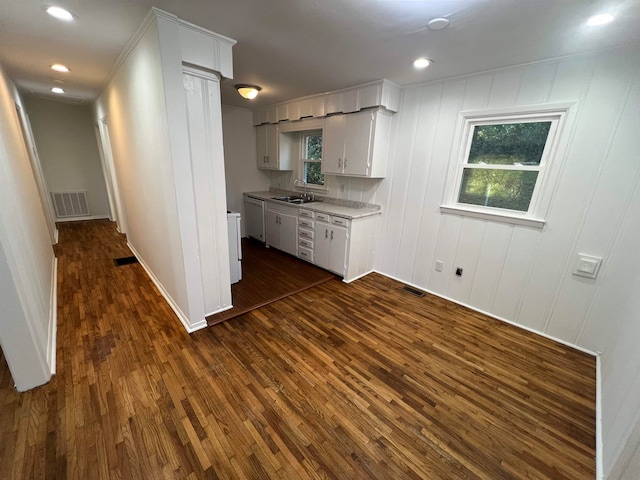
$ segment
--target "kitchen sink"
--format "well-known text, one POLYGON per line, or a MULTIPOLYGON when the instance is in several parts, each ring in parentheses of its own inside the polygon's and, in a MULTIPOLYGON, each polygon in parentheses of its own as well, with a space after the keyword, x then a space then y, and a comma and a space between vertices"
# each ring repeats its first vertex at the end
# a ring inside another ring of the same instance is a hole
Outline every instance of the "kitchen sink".
POLYGON ((302 195, 297 195, 295 196, 280 196, 272 198, 275 200, 286 202, 286 203, 301 204, 316 202, 321 202, 322 200, 302 195))

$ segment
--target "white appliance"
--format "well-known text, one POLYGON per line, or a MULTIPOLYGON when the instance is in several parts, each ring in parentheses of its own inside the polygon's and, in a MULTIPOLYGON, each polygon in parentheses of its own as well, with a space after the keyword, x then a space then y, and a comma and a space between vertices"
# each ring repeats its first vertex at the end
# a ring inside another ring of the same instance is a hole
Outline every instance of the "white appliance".
POLYGON ((242 269, 241 262, 242 258, 241 237, 241 218, 240 213, 227 211, 227 215, 229 252, 230 272, 231 284, 239 282, 242 278, 242 269))
POLYGON ((264 243, 266 241, 265 230, 265 202, 263 200, 248 196, 245 196, 245 221, 246 235, 259 241, 264 243))

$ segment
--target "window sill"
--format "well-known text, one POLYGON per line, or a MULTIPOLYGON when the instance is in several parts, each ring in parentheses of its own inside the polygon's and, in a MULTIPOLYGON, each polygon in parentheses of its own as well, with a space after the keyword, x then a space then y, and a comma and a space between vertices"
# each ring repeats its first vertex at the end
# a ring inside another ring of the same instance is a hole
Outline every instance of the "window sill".
MULTIPOLYGON (((325 186, 316 185, 308 184, 306 189, 307 191, 320 192, 327 193, 329 189, 325 186)), ((302 193, 305 189, 301 187, 295 187, 295 190, 302 193)))
POLYGON ((501 213, 497 213, 482 211, 478 211, 457 206, 449 206, 441 205, 440 208, 441 213, 453 214, 454 215, 465 216, 487 220, 535 228, 542 229, 545 224, 545 220, 531 218, 527 218, 501 213))

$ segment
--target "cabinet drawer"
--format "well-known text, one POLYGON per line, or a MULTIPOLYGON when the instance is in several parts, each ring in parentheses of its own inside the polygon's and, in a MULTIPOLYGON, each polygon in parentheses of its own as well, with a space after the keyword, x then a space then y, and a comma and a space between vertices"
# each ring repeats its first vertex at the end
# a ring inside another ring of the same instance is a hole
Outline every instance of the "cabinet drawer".
POLYGON ((310 229, 314 229, 314 223, 313 221, 306 218, 300 218, 299 221, 299 225, 300 227, 304 227, 310 229))
POLYGON ((316 220, 320 221, 329 222, 329 216, 328 214, 320 213, 316 213, 316 217, 315 215, 316 220))
POLYGON ((304 209, 299 209, 299 216, 304 217, 312 218, 314 217, 314 213, 315 212, 304 209))
POLYGON ((300 238, 299 241, 299 245, 308 249, 313 249, 313 241, 304 238, 300 238))
POLYGON ((348 226, 348 224, 349 220, 341 217, 332 217, 332 223, 337 225, 346 226, 344 227, 348 226))
POLYGON ((313 240, 314 236, 314 231, 305 229, 303 228, 299 228, 298 234, 300 238, 304 238, 313 240))
POLYGON ((313 262, 314 260, 313 250, 303 247, 299 247, 298 251, 298 255, 300 259, 301 258, 310 262, 313 262))

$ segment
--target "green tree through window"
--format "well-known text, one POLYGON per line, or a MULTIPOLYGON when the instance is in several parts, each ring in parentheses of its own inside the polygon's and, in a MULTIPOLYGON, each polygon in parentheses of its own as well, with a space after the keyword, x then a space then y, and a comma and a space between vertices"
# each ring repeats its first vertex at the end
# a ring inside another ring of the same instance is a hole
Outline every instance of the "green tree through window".
POLYGON ((539 174, 539 169, 551 126, 551 121, 538 122, 506 123, 474 126, 469 153, 463 168, 457 200, 459 203, 528 212, 539 174))
POLYGON ((310 132, 303 135, 304 141, 304 149, 302 166, 303 170, 302 174, 303 178, 308 185, 324 186, 324 176, 321 171, 322 147, 322 132, 310 132))

